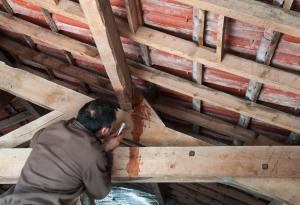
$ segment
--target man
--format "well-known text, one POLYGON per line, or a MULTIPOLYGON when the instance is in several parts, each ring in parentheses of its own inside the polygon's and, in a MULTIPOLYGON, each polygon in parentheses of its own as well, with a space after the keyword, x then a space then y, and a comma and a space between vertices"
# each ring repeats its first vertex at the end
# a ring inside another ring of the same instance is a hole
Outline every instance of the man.
POLYGON ((81 108, 76 119, 68 121, 61 121, 41 130, 36 133, 31 142, 32 151, 23 169, 18 182, 15 187, 8 191, 5 195, 0 197, 0 204, 19 204, 48 205, 75 204, 80 195, 84 190, 92 198, 102 199, 111 191, 111 161, 109 157, 110 152, 119 145, 123 135, 110 134, 112 125, 116 118, 116 107, 112 104, 108 102, 95 100, 88 103, 81 108))

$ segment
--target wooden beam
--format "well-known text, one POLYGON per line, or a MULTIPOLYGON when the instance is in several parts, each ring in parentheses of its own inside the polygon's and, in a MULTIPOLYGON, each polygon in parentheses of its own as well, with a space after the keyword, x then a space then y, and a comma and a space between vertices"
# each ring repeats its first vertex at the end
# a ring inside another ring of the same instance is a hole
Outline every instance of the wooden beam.
POLYGON ((45 19, 50 28, 53 32, 57 32, 59 31, 57 27, 55 22, 53 20, 51 15, 49 11, 45 9, 42 9, 42 12, 45 19))
POLYGON ((7 1, 8 0, 0 0, 1 1, 4 8, 7 13, 11 15, 14 15, 14 11, 13 10, 7 1))
POLYGON ((0 130, 17 124, 26 120, 30 118, 31 117, 31 113, 29 111, 26 111, 19 113, 15 115, 1 121, 0 122, 0 130))
POLYGON ((184 94, 210 103, 214 105, 223 107, 230 110, 246 115, 283 128, 297 132, 300 132, 300 126, 299 119, 295 116, 261 105, 254 103, 250 103, 237 97, 226 94, 220 91, 215 90, 202 85, 198 85, 192 82, 170 74, 160 71, 154 69, 146 66, 135 63, 130 69, 133 75, 139 78, 156 84, 161 86, 184 94))
POLYGON ((222 61, 224 50, 224 39, 225 23, 225 16, 221 15, 220 14, 218 18, 217 29, 217 34, 216 47, 216 51, 217 59, 220 63, 222 61))
POLYGON ((47 68, 53 71, 73 77, 83 82, 93 85, 98 85, 109 91, 113 91, 111 85, 108 79, 91 73, 75 66, 71 66, 61 60, 45 54, 34 50, 6 38, 0 37, 0 47, 10 53, 18 57, 21 61, 26 62, 31 61, 40 64, 40 66, 47 68))
MULTIPOLYGON (((194 8, 193 11, 193 31, 192 38, 196 45, 204 45, 205 28, 206 18, 206 12, 199 9, 194 8)), ((192 73, 192 77, 193 81, 199 83, 197 84, 202 84, 203 78, 203 65, 194 60, 193 63, 192 73)), ((199 112, 201 112, 202 103, 201 100, 194 98, 193 97, 192 101, 192 105, 193 109, 199 112)), ((199 133, 200 129, 200 127, 196 125, 193 125, 193 132, 197 134, 199 133)))
POLYGON ((61 120, 67 120, 71 118, 72 117, 68 115, 58 111, 51 111, 51 112, 15 130, 5 135, 0 138, 0 148, 12 148, 31 140, 32 136, 39 130, 52 124, 61 120))
MULTIPOLYGON (((218 202, 222 202, 223 204, 230 205, 234 204, 237 205, 245 205, 245 203, 239 200, 233 199, 232 198, 222 194, 217 191, 212 190, 208 189, 205 187, 201 185, 195 184, 185 184, 181 185, 183 186, 194 191, 202 194, 213 199, 217 200, 218 202)), ((262 203, 265 205, 266 205, 266 203, 262 203)))
POLYGON ((141 24, 140 23, 139 16, 141 16, 140 11, 136 4, 136 1, 134 0, 125 0, 125 5, 127 13, 127 17, 130 29, 132 33, 135 33, 141 24))
POLYGON ((125 60, 125 56, 117 29, 109 0, 79 0, 86 17, 95 42, 96 44, 107 73, 110 79, 119 101, 120 107, 126 110, 132 109, 132 91, 131 80, 128 68, 125 60))
POLYGON ((20 19, 16 17, 8 17, 3 14, 3 12, 0 12, 0 25, 10 30, 30 36, 34 39, 38 39, 53 46, 58 49, 65 50, 69 51, 90 61, 95 63, 102 64, 97 50, 96 48, 68 37, 61 34, 55 33, 49 30, 28 22, 20 19))
MULTIPOLYGON (((0 88, 14 94, 19 97, 41 106, 45 107, 65 113, 71 116, 75 116, 80 108, 86 103, 92 100, 92 98, 71 90, 19 69, 10 67, 4 64, 0 63, 0 70, 2 74, 0 77, 0 88)), ((125 121, 128 127, 125 134, 126 138, 132 140, 136 143, 152 146, 164 145, 165 146, 179 146, 183 145, 190 146, 210 145, 208 143, 168 128, 161 124, 151 120, 152 118, 148 115, 149 111, 146 105, 140 104, 139 106, 135 106, 134 110, 130 112, 119 110, 117 119, 116 129, 120 123, 125 121)))
POLYGON ((221 194, 223 194, 230 197, 234 199, 236 199, 250 205, 264 205, 268 204, 264 202, 254 198, 249 195, 239 191, 227 186, 219 184, 201 184, 201 186, 203 186, 207 188, 215 191, 221 194))
POLYGON ((254 131, 246 129, 213 117, 191 110, 183 108, 168 105, 158 104, 154 104, 154 108, 158 111, 179 119, 196 124, 202 127, 209 129, 218 133, 227 135, 243 141, 247 142, 248 145, 252 144, 253 145, 279 145, 280 143, 273 140, 265 136, 256 134, 254 131))
MULTIPOLYGON (((136 34, 131 33, 127 24, 122 21, 117 21, 121 35, 142 44, 191 60, 194 60, 207 66, 217 68, 217 69, 257 81, 278 89, 300 94, 300 80, 297 75, 249 60, 229 54, 225 54, 221 63, 218 62, 214 51, 210 49, 198 46, 192 42, 141 26, 136 34), (164 42, 160 40, 164 38, 164 42)), ((92 62, 100 64, 102 63, 95 47, 88 45, 59 34, 55 34, 48 30, 16 18, 9 18, 0 12, 0 25, 15 32, 28 34, 37 39, 39 39, 54 46, 59 46, 59 49, 64 49, 70 52, 83 57, 92 62), (56 45, 58 41, 60 44, 56 45)), ((68 1, 63 4, 72 8, 72 11, 77 11, 78 4, 68 1), (70 2, 73 5, 69 5, 70 2)), ((55 9, 58 13, 67 14, 70 18, 70 10, 55 9)), ((61 0, 62 2, 66 0, 61 0)))
MULTIPOLYGON (((299 157, 300 151, 299 147, 288 146, 282 147, 257 147, 253 146, 235 147, 226 146, 222 147, 211 147, 129 147, 119 147, 114 151, 114 155, 112 173, 112 177, 118 180, 126 179, 151 179, 148 181, 158 182, 162 181, 166 182, 170 181, 185 182, 197 181, 203 179, 211 178, 238 177, 281 177, 298 178, 300 175, 300 161, 299 157)), ((32 149, 0 149, 0 154, 2 165, 0 169, 0 179, 17 179, 16 175, 11 173, 20 173, 22 166, 26 159, 23 155, 27 156, 32 149)))
POLYGON ((300 21, 299 23, 300 14, 294 11, 286 12, 282 9, 274 6, 271 6, 265 3, 253 0, 247 1, 223 0, 175 0, 178 2, 193 6, 195 7, 235 19, 258 26, 259 27, 270 28, 276 31, 297 37, 300 37, 300 21))
MULTIPOLYGON (((68 89, 63 89, 55 84, 41 78, 35 77, 28 73, 14 68, 8 67, 4 64, 0 64, 1 72, 7 71, 10 73, 4 73, 0 77, 6 76, 12 87, 9 91, 14 93, 23 98, 27 99, 31 99, 31 102, 53 108, 54 109, 62 110, 74 116, 78 109, 86 102, 90 100, 83 95, 68 89), (33 81, 35 82, 37 86, 32 86, 33 81), (43 93, 38 93, 41 88, 43 93), (20 87, 20 82, 22 82, 22 87, 20 87), (10 80, 12 79, 21 79, 19 80, 10 80), (32 90, 34 88, 37 90, 32 90)), ((227 183, 231 182, 240 186, 251 188, 253 190, 261 192, 268 195, 277 196, 286 200, 291 201, 295 200, 300 201, 299 195, 295 195, 291 192, 282 192, 279 186, 275 186, 281 183, 286 187, 286 191, 289 187, 296 191, 300 183, 300 180, 295 180, 282 179, 268 178, 268 184, 263 184, 264 180, 255 180, 257 178, 248 178, 244 179, 238 178, 234 178, 231 180, 222 181, 227 183), (272 189, 270 189, 270 184, 273 184, 272 189), (257 185, 253 183, 254 179, 257 183, 257 185)), ((171 144, 175 144, 174 141, 179 145, 185 146, 192 143, 187 143, 186 137, 181 136, 177 136, 172 133, 163 137, 157 137, 159 138, 148 140, 153 142, 154 139, 157 146, 166 146, 171 144)), ((202 182, 216 182, 216 179, 203 179, 202 182)), ((150 139, 156 134, 149 131, 150 139)), ((142 123, 147 126, 150 121, 147 121, 142 123)), ((146 181, 146 179, 141 180, 133 180, 136 181, 146 181)), ((143 133, 139 138, 143 139, 143 133)), ((2 84, 0 89, 3 89, 2 84)), ((6 83, 3 84, 7 87, 6 83)), ((2 78, 0 82, 3 82, 2 78)), ((152 128, 156 129, 157 127, 152 128)))

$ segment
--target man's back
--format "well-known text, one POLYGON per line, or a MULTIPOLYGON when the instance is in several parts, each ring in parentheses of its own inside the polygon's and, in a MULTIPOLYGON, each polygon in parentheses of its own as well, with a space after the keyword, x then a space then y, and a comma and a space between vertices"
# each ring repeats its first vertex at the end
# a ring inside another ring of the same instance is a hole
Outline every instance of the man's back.
POLYGON ((84 189, 94 198, 104 198, 110 190, 110 168, 107 162, 106 154, 103 150, 99 141, 87 130, 75 120, 58 122, 38 132, 32 140, 31 145, 33 149, 24 167, 20 178, 11 196, 9 197, 24 198, 25 195, 27 200, 32 200, 38 204, 72 204, 72 200, 79 196, 84 189), (46 200, 41 203, 40 200, 46 200))

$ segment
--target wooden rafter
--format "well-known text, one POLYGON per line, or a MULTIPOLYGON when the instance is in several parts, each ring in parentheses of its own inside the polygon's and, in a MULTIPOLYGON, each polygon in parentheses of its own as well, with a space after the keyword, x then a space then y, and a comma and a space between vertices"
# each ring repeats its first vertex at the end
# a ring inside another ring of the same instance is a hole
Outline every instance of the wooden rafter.
MULTIPOLYGON (((227 72, 260 82, 278 89, 300 94, 300 80, 297 75, 286 72, 279 69, 276 69, 269 66, 259 64, 259 63, 229 54, 225 54, 222 62, 218 62, 214 51, 206 48, 196 46, 195 44, 189 41, 166 34, 149 28, 141 27, 140 28, 137 33, 133 34, 130 32, 128 24, 118 20, 117 25, 121 35, 137 42, 187 59, 194 60, 207 66, 216 68, 221 70, 227 72), (164 38, 164 42, 160 40, 164 38)), ((60 0, 60 3, 56 6, 44 5, 42 1, 36 0, 30 0, 28 1, 34 4, 43 7, 53 12, 78 21, 84 23, 86 23, 83 13, 78 3, 67 0, 60 0)), ((81 51, 87 54, 87 50, 93 54, 95 50, 89 50, 88 48, 81 51)), ((24 31, 20 30, 16 30, 17 28, 10 28, 18 32, 23 33, 24 31)), ((298 24, 297 17, 290 17, 295 19, 294 23, 298 24)), ((284 16, 292 14, 284 12, 284 16)), ((88 58, 94 62, 95 58, 88 58)), ((281 10, 277 8, 273 8, 276 10, 281 10)), ((39 39, 44 39, 40 37, 39 39)))
POLYGON ((110 3, 108 0, 80 0, 80 3, 83 10, 87 19, 88 23, 102 60, 102 62, 110 79, 115 92, 118 98, 120 106, 126 110, 132 109, 132 89, 131 80, 125 58, 125 56, 115 22, 110 3))
MULTIPOLYGON (((260 82, 278 89, 300 94, 300 80, 296 74, 289 73, 269 66, 260 64, 256 62, 228 54, 224 55, 222 62, 217 62, 216 56, 213 50, 196 45, 192 42, 166 34, 149 28, 141 27, 135 35, 131 33, 127 24, 122 21, 117 21, 119 26, 118 27, 122 35, 135 41, 169 53, 183 57, 190 60, 194 60, 207 66, 213 67, 224 71, 260 82), (164 42, 160 40, 164 38, 164 42)), ((16 32, 30 35, 34 38, 42 40, 57 48, 67 50, 88 60, 95 63, 102 64, 96 48, 87 44, 80 42, 59 34, 55 34, 52 32, 30 23, 16 18, 10 18, 0 13, 0 25, 11 30, 16 32), (60 44, 56 44, 59 40, 60 44)))
POLYGON ((235 19, 252 24, 260 27, 269 28, 279 32, 295 36, 296 37, 300 37, 300 21, 299 23, 300 13, 293 11, 289 12, 285 12, 283 9, 275 7, 259 1, 251 0, 247 1, 225 0, 175 0, 178 2, 193 6, 198 8, 235 19))

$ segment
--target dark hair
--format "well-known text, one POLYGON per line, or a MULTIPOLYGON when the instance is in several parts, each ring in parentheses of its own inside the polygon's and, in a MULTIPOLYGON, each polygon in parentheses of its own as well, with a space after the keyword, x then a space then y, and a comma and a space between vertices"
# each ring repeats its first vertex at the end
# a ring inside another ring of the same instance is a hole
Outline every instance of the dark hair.
POLYGON ((77 120, 79 122, 86 128, 90 131, 94 133, 95 133, 100 129, 104 127, 111 127, 111 126, 113 122, 116 118, 116 114, 117 106, 110 102, 97 99, 87 103, 79 110, 76 121, 77 120))

